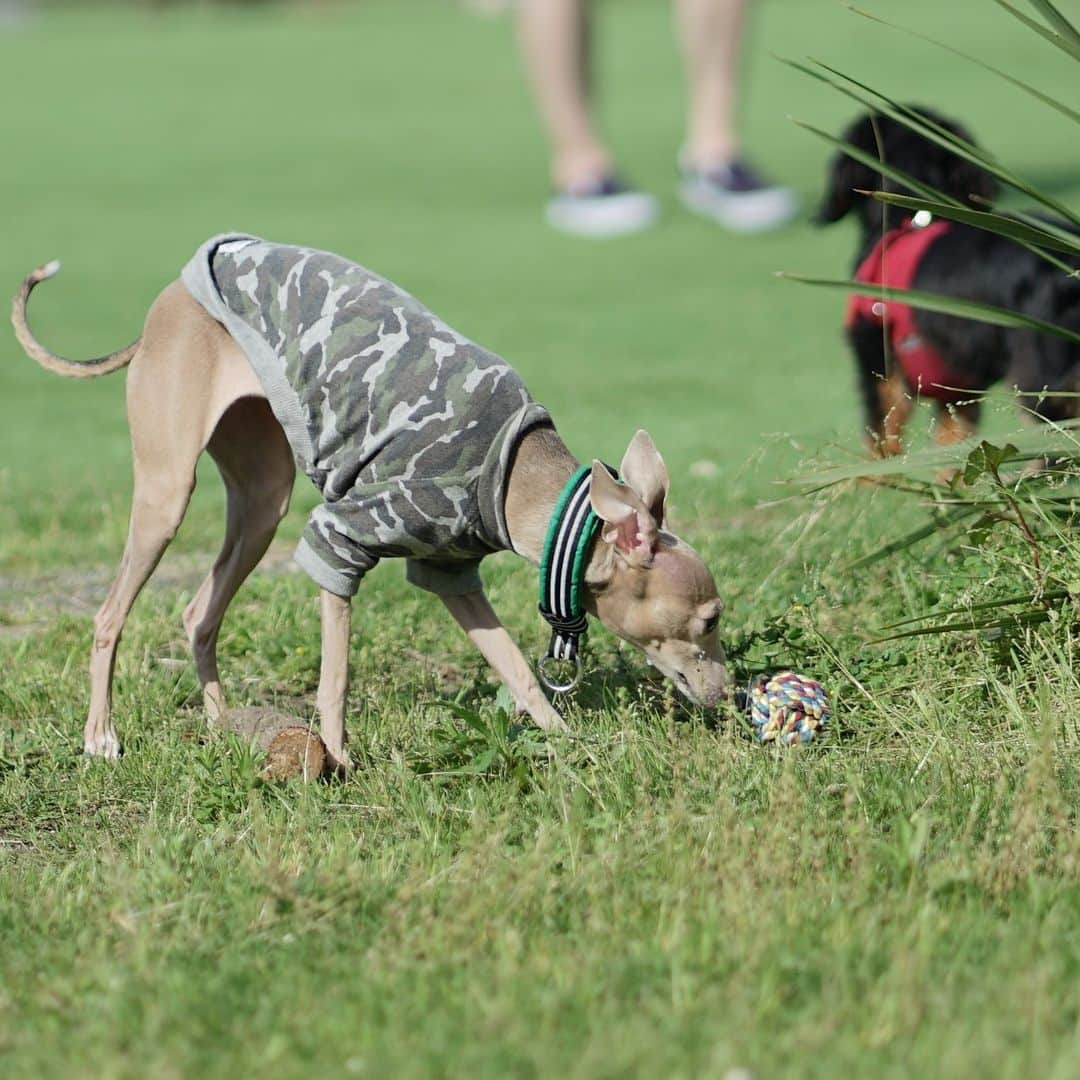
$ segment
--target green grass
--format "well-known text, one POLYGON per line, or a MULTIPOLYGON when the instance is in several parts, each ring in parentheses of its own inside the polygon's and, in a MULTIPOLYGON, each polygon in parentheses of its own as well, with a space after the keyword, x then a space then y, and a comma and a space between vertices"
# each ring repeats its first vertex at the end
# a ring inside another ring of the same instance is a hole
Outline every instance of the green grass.
MULTIPOLYGON (((52 347, 81 358, 134 338, 148 303, 207 235, 231 227, 329 247, 374 266, 420 295, 449 322, 514 361, 578 455, 617 459, 637 426, 648 426, 670 464, 675 526, 707 556, 729 605, 724 631, 740 671, 791 665, 822 677, 834 692, 839 722, 827 740, 800 753, 763 751, 734 719, 688 713, 607 633, 593 629, 587 682, 567 709, 576 738, 553 740, 540 758, 500 735, 494 680, 436 603, 409 589, 393 564, 374 573, 357 599, 349 721, 358 773, 346 783, 265 787, 246 748, 206 733, 190 668, 178 619, 222 535, 220 485, 209 468, 178 540, 131 619, 119 658, 115 708, 127 755, 116 766, 80 760, 90 622, 123 545, 130 477, 122 376, 81 385, 46 375, 0 338, 0 1067, 7 1076, 356 1075, 719 1076, 739 1066, 759 1076, 1074 1076, 1080 1068, 1080 727, 1071 616, 1002 640, 965 635, 866 645, 886 622, 1018 590, 1031 578, 1024 547, 1005 530, 981 549, 940 539, 854 572, 849 563, 926 519, 915 498, 864 487, 780 502, 776 483, 814 459, 858 454, 856 403, 835 298, 772 279, 777 268, 835 277, 849 266, 854 233, 799 225, 767 238, 732 238, 683 215, 671 195, 682 87, 665 4, 627 1, 602 7, 604 120, 630 174, 665 199, 662 227, 621 243, 574 243, 544 229, 545 162, 505 21, 472 19, 449 3, 374 0, 313 10, 54 11, 26 29, 0 34, 1 283, 54 256, 66 271, 34 297, 33 324, 52 347), (438 703, 454 698, 493 729, 478 735, 438 703)), ((752 154, 814 203, 826 150, 785 120, 789 113, 834 130, 850 116, 848 105, 766 55, 820 56, 897 94, 956 112, 1008 163, 1075 205, 1080 192, 1072 130, 971 68, 825 4, 776 0, 760 8, 746 114, 752 154)), ((255 574, 230 610, 219 650, 231 701, 311 712, 318 660, 315 588, 284 567, 313 496, 302 486, 269 567, 255 574)), ((988 5, 910 0, 901 18, 1067 97, 1075 70, 988 5)), ((542 647, 531 568, 501 555, 484 568, 494 603, 527 652, 542 647)), ((1047 556, 1063 579, 1080 581, 1080 554, 1067 534, 1047 556)), ((1004 404, 989 423, 1000 434, 1016 423, 1004 404)))

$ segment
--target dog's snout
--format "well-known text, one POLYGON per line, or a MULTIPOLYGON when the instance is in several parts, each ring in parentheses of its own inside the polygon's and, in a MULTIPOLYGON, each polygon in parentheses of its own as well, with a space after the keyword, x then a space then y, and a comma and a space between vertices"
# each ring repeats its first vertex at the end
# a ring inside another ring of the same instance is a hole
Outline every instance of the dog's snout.
POLYGON ((698 666, 691 680, 683 672, 678 673, 677 680, 688 695, 699 705, 705 708, 715 708, 728 698, 729 690, 728 674, 725 662, 711 662, 698 666))
POLYGON ((705 707, 712 708, 719 707, 729 696, 729 680, 726 665, 718 664, 702 703, 705 707))

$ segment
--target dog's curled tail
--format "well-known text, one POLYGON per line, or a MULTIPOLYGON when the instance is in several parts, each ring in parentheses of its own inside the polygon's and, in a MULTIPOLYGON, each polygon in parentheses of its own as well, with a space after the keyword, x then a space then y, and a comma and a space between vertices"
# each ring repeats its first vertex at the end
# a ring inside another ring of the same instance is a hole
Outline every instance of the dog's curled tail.
POLYGON ((124 348, 107 356, 84 362, 71 361, 52 353, 38 342, 31 331, 27 320, 26 309, 29 296, 38 284, 54 276, 60 270, 60 262, 53 261, 33 271, 26 277, 14 299, 12 309, 12 322, 16 336, 26 353, 48 371, 67 377, 85 378, 108 374, 129 364, 139 346, 141 338, 124 348))

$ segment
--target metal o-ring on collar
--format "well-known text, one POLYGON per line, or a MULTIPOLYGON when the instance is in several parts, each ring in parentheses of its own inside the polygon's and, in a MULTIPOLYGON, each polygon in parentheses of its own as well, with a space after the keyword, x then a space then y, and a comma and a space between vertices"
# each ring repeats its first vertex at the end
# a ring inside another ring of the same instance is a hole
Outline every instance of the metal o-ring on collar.
POLYGON ((561 659, 548 655, 540 658, 537 664, 537 670, 538 678, 545 688, 554 693, 565 693, 571 691, 580 683, 583 672, 583 663, 580 655, 576 654, 570 659, 561 659), (557 682, 547 674, 547 669, 552 663, 559 664, 574 664, 574 673, 567 682, 557 682))

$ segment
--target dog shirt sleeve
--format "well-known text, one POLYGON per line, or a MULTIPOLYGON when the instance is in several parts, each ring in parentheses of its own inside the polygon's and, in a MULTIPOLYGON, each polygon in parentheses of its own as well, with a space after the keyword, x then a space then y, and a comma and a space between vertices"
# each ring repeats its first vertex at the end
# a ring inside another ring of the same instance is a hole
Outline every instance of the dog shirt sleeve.
POLYGON ((295 561, 319 586, 336 595, 350 599, 356 592, 363 576, 378 563, 379 558, 357 542, 348 523, 335 514, 332 508, 324 503, 314 509, 310 515, 295 554, 295 561))

